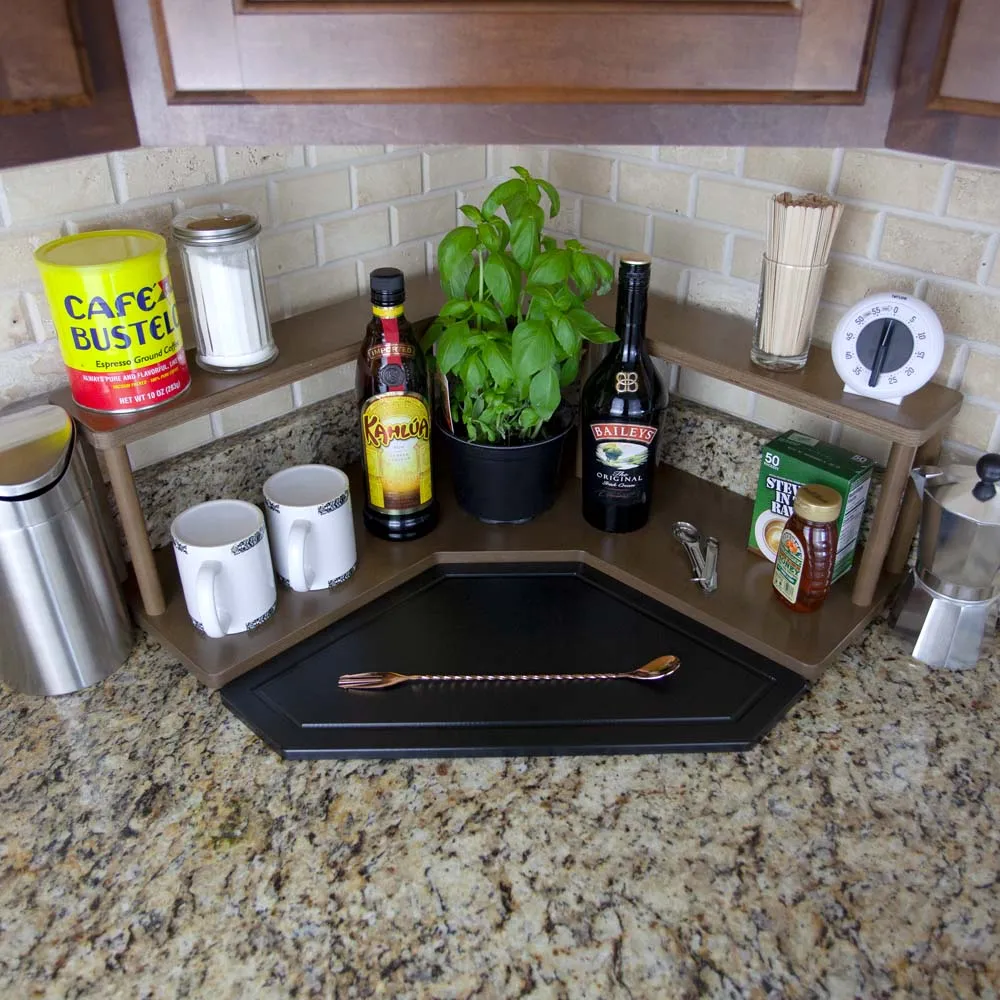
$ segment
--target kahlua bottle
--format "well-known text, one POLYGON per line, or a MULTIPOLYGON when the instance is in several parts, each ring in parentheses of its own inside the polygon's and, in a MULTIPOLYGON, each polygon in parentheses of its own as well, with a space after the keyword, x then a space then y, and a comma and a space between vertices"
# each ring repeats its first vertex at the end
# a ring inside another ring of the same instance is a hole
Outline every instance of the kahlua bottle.
POLYGON ((367 327, 357 368, 357 379, 364 472, 365 500, 363 515, 366 528, 381 539, 406 540, 422 537, 434 528, 438 517, 438 505, 434 495, 431 465, 431 417, 429 379, 425 357, 404 314, 404 275, 396 268, 379 268, 371 272, 370 283, 373 316, 367 327))

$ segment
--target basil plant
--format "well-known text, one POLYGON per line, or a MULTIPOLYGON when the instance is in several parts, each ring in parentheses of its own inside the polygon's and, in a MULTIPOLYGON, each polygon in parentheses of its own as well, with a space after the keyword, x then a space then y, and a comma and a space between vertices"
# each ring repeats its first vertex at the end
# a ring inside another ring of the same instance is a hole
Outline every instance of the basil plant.
POLYGON ((583 342, 605 343, 617 340, 616 334, 583 308, 590 297, 610 291, 614 271, 607 261, 571 238, 562 245, 542 231, 546 220, 541 197, 547 198, 549 218, 554 218, 560 209, 559 194, 549 182, 532 176, 524 167, 513 167, 517 176, 497 185, 479 208, 464 204, 460 210, 470 223, 449 231, 439 246, 437 259, 443 288, 449 297, 421 341, 426 351, 434 344, 436 367, 448 380, 455 432, 463 425, 469 440, 502 444, 527 442, 539 437, 560 404, 562 391, 578 377, 583 342))

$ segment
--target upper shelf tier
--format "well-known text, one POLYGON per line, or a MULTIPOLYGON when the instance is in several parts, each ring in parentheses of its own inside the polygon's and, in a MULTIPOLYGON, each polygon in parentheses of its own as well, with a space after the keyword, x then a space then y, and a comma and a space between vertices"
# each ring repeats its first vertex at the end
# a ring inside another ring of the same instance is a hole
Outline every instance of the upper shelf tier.
MULTIPOLYGON (((751 364, 749 357, 753 326, 746 320, 699 308, 681 305, 656 294, 650 296, 647 331, 651 353, 669 361, 904 445, 917 446, 944 428, 961 407, 961 393, 938 384, 929 384, 897 406, 845 393, 827 347, 814 344, 806 368, 793 374, 773 374, 751 364)), ((276 361, 265 369, 242 375, 215 375, 199 369, 190 352, 192 387, 178 399, 153 409, 123 416, 85 410, 74 403, 67 387, 55 393, 52 400, 67 409, 85 429, 91 442, 100 450, 118 447, 356 358, 371 310, 366 295, 274 323, 274 338, 280 352, 276 361)), ((412 319, 433 315, 444 298, 436 274, 407 280, 407 312, 412 319)), ((614 325, 614 295, 593 301, 593 312, 610 325, 614 325)))

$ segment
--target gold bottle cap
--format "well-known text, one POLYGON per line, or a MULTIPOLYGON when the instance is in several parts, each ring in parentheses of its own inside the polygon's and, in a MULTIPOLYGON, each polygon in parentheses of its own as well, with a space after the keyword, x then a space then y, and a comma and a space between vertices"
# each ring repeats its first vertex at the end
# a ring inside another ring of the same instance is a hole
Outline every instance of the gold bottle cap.
POLYGON ((837 520, 842 509, 842 499, 840 493, 832 487, 816 484, 808 484, 801 486, 796 495, 793 508, 795 513, 805 520, 820 523, 829 523, 837 520))
POLYGON ((641 252, 627 252, 620 255, 619 261, 621 265, 636 266, 651 265, 651 257, 641 252))

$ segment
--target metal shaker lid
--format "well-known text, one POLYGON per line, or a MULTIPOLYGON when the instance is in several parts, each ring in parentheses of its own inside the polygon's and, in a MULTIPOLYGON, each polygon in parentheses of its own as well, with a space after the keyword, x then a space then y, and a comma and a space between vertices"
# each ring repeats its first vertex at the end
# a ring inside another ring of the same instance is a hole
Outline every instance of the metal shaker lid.
POLYGON ((940 506, 957 516, 982 524, 1000 524, 1000 491, 995 484, 1000 482, 1000 455, 989 453, 982 456, 974 466, 950 466, 943 469, 926 468, 922 471, 926 478, 925 491, 931 494, 940 506))
POLYGON ((250 210, 224 202, 197 206, 178 214, 172 221, 172 234, 178 242, 189 245, 214 246, 236 243, 258 234, 262 230, 257 216, 250 210))
POLYGON ((74 435, 72 420, 62 407, 51 405, 40 405, 0 417, 0 499, 14 499, 43 490, 59 479, 64 471, 73 445, 74 435))

